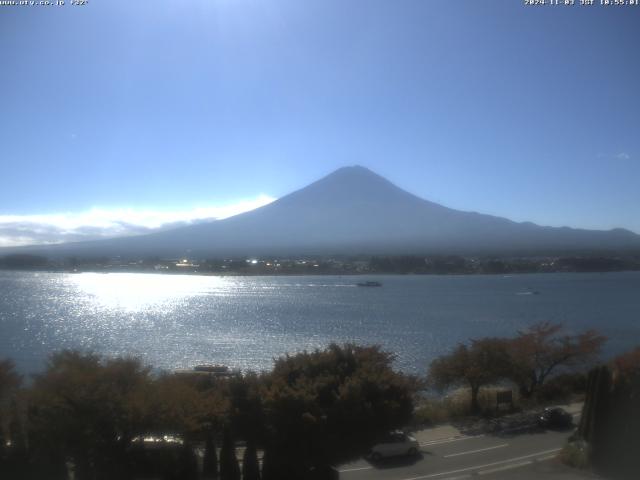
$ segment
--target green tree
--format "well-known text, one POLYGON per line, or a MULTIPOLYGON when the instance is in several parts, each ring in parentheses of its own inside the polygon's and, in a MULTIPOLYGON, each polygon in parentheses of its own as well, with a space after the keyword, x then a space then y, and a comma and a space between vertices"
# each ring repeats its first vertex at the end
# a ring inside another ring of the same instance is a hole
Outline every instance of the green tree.
MULTIPOLYGON (((10 406, 14 397, 20 386, 22 381, 21 376, 16 373, 14 363, 8 359, 0 360, 0 440, 4 438, 8 429, 8 424, 10 420, 10 406)), ((0 443, 0 450, 4 448, 6 440, 0 443)))
POLYGON ((0 361, 0 402, 6 402, 11 396, 20 386, 23 378, 15 371, 15 365, 11 359, 4 359, 0 361))
POLYGON ((178 478, 181 480, 198 480, 197 458, 194 451, 193 446, 188 440, 185 440, 180 450, 178 461, 178 478))
POLYGON ((24 451, 24 443, 22 440, 22 428, 16 428, 16 424, 20 422, 17 399, 20 386, 22 381, 22 377, 16 373, 14 363, 8 359, 0 360, 0 477, 13 477, 18 478, 16 475, 15 463, 22 458, 24 451))
POLYGON ((243 457, 243 466, 242 470, 243 474, 243 480, 260 480, 260 473, 256 446, 254 441, 248 441, 243 457))
POLYGON ((214 437, 212 433, 208 432, 206 436, 205 443, 205 448, 203 462, 203 476, 208 479, 218 479, 218 461, 216 447, 214 437))
POLYGON ((118 477, 123 479, 128 477, 127 449, 131 439, 141 428, 136 410, 136 397, 150 382, 149 369, 141 365, 139 361, 130 359, 117 359, 102 361, 98 356, 69 351, 51 355, 45 372, 36 376, 31 391, 29 418, 30 443, 36 451, 36 457, 59 463, 69 457, 73 458, 77 479, 118 477))
POLYGON ((351 344, 340 345, 332 344, 327 349, 284 356, 276 360, 273 371, 263 379, 266 419, 269 432, 266 453, 269 457, 269 474, 283 480, 290 478, 300 479, 309 478, 311 470, 324 470, 328 466, 344 462, 362 455, 377 438, 390 430, 405 425, 410 419, 413 408, 413 397, 417 383, 414 378, 395 372, 392 367, 394 356, 376 347, 362 347, 351 344))
POLYGON ((141 413, 148 430, 160 433, 172 432, 181 434, 188 440, 206 440, 207 436, 213 433, 226 417, 229 409, 228 390, 224 382, 218 381, 206 375, 164 373, 154 379, 150 389, 142 399, 141 413))
POLYGON ((222 446, 220 454, 220 480, 240 480, 240 471, 237 459, 234 441, 229 427, 224 429, 222 446))
POLYGON ((16 372, 14 363, 9 359, 0 360, 0 455, 6 444, 6 440, 9 424, 11 420, 11 406, 14 401, 15 396, 22 382, 22 377, 16 372))
POLYGON ((228 408, 227 415, 229 419, 231 428, 239 438, 256 443, 263 441, 265 434, 264 427, 265 423, 263 399, 262 396, 262 379, 256 374, 251 371, 241 376, 239 375, 229 379, 227 384, 228 394, 228 408))
POLYGON ((262 468, 261 472, 262 480, 278 480, 278 469, 273 460, 272 459, 272 447, 268 445, 265 449, 263 454, 262 463, 262 468))
POLYGON ((498 338, 485 338, 471 341, 469 345, 461 344, 456 347, 453 352, 433 360, 429 368, 428 383, 440 389, 462 386, 469 387, 471 395, 471 412, 478 412, 480 408, 478 400, 480 388, 499 380, 506 375, 509 359, 505 340, 498 338))

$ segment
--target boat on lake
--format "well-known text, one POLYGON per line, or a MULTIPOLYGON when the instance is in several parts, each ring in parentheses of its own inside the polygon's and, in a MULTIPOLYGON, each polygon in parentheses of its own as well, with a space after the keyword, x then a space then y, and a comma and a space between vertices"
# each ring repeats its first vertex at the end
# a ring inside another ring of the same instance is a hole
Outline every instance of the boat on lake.
POLYGON ((225 365, 211 364, 200 364, 193 367, 194 371, 211 373, 218 374, 228 374, 230 371, 229 367, 225 365))
POLYGON ((231 377, 239 374, 241 372, 238 370, 231 370, 228 366, 224 365, 212 364, 200 364, 193 367, 193 369, 178 369, 173 372, 177 374, 188 375, 203 375, 215 377, 231 377))
POLYGON ((364 281, 366 282, 361 282, 357 283, 357 286, 362 287, 381 287, 382 285, 382 283, 375 281, 364 281))

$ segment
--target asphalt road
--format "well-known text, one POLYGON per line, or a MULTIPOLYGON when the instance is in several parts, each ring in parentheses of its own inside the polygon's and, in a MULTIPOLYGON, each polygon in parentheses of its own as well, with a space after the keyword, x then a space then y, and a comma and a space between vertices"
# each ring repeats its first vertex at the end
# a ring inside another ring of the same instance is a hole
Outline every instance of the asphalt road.
POLYGON ((588 475, 561 465, 556 458, 559 451, 565 444, 572 431, 547 431, 535 429, 528 432, 521 432, 509 434, 491 434, 444 439, 421 443, 420 454, 414 457, 400 457, 387 459, 376 463, 363 460, 340 466, 340 480, 425 480, 429 479, 444 480, 462 479, 477 476, 487 479, 546 479, 558 478, 569 479, 594 478, 588 475))

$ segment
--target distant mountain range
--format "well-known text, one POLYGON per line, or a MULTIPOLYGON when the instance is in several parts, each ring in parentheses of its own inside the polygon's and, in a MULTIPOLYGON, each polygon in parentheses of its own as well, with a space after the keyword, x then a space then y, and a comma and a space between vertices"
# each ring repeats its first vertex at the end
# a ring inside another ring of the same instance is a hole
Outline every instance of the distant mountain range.
POLYGON ((342 168, 307 186, 258 209, 221 220, 207 222, 139 236, 47 246, 24 247, 19 251, 53 256, 105 256, 142 257, 157 256, 169 258, 187 256, 196 258, 240 256, 362 254, 512 254, 529 255, 547 253, 565 253, 640 250, 640 236, 622 228, 604 231, 539 226, 529 222, 519 223, 500 217, 451 209, 408 193, 377 174, 361 166, 342 168))

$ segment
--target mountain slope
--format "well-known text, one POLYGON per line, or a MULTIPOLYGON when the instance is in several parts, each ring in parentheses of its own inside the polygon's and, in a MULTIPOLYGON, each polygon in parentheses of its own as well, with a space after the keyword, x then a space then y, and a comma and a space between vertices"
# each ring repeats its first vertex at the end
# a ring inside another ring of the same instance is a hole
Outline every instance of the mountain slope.
POLYGON ((640 248, 640 236, 626 230, 595 231, 566 228, 542 227, 528 222, 518 223, 499 217, 455 210, 424 200, 401 189, 364 167, 355 166, 342 168, 327 176, 264 207, 223 220, 204 223, 141 236, 54 246, 46 249, 48 254, 147 256, 154 255, 175 257, 187 254, 197 256, 326 254, 339 253, 532 253, 546 251, 623 250, 640 248))

